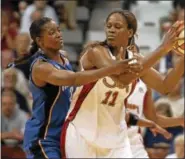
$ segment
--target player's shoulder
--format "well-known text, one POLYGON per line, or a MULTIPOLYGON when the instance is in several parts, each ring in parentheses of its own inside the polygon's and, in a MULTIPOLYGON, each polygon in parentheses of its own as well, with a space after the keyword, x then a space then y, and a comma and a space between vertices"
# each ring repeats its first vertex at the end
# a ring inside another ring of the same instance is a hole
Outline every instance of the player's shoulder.
POLYGON ((46 61, 42 59, 38 59, 34 64, 33 67, 33 71, 35 72, 39 72, 37 73, 42 72, 44 72, 49 71, 53 69, 52 65, 48 62, 46 62, 46 61))

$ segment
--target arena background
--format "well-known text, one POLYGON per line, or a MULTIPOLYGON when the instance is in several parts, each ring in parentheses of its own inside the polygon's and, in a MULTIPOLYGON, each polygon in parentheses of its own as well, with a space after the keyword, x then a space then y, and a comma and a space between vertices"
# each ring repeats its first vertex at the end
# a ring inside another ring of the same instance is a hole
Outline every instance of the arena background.
MULTIPOLYGON (((185 5, 184 0, 162 1, 156 1, 118 0, 70 0, 66 1, 58 0, 50 0, 45 3, 44 10, 34 9, 36 4, 39 5, 44 5, 45 1, 36 2, 33 0, 22 1, 18 0, 1 0, 1 53, 2 83, 1 92, 7 89, 11 89, 15 94, 18 100, 15 103, 11 97, 6 101, 9 105, 9 110, 4 108, 8 106, 2 103, 1 120, 2 128, 1 132, 7 132, 16 135, 20 135, 19 141, 11 139, 1 140, 1 150, 2 158, 23 158, 24 154, 21 148, 22 144, 22 137, 20 134, 24 132, 24 124, 31 114, 32 98, 28 86, 28 76, 25 76, 26 73, 24 68, 16 69, 7 73, 4 71, 8 63, 12 62, 14 59, 22 56, 28 52, 31 42, 29 35, 29 26, 32 20, 37 19, 43 16, 47 16, 52 18, 61 26, 64 43, 64 48, 68 53, 67 55, 72 64, 75 71, 79 70, 78 63, 81 51, 86 42, 99 40, 101 41, 105 40, 104 27, 105 18, 113 9, 118 8, 126 9, 132 11, 135 15, 138 21, 138 27, 137 36, 135 37, 141 53, 146 56, 160 44, 164 32, 177 20, 184 20, 184 9, 185 5), (21 124, 17 117, 21 118, 21 124), (8 110, 9 117, 6 116, 8 110)), ((156 158, 165 158, 172 153, 173 159, 176 153, 175 148, 174 141, 176 137, 184 132, 184 128, 181 127, 167 128, 173 135, 173 139, 166 140, 160 135, 154 138, 150 131, 147 129, 142 129, 142 133, 145 145, 151 157, 156 158)), ((157 112, 170 117, 180 117, 184 116, 184 79, 182 79, 172 93, 167 96, 162 96, 156 92, 153 92, 153 98, 156 103, 157 112)), ((175 63, 178 56, 172 51, 158 63, 154 67, 165 75, 168 71, 175 63)), ((184 145, 184 140, 181 139, 177 145, 181 143, 184 145)))

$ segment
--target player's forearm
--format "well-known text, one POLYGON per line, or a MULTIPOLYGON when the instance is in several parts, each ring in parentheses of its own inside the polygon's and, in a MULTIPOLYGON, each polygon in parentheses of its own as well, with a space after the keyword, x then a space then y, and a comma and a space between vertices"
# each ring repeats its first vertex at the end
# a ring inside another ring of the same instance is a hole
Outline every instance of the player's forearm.
POLYGON ((136 115, 128 112, 126 112, 126 116, 125 119, 128 125, 131 125, 136 126, 134 125, 141 127, 147 127, 152 128, 150 127, 155 127, 155 123, 152 121, 145 119, 140 118, 136 115))
POLYGON ((166 87, 168 91, 171 92, 180 80, 182 77, 184 73, 184 58, 180 58, 176 65, 175 66, 167 75, 163 81, 163 85, 165 89, 166 87))
POLYGON ((1 140, 6 139, 8 139, 10 137, 10 133, 8 132, 2 132, 1 134, 0 132, 1 140))
POLYGON ((171 118, 160 115, 157 115, 157 117, 156 124, 157 124, 164 128, 169 127, 182 126, 184 121, 184 118, 180 117, 182 118, 178 117, 180 118, 172 118, 171 116, 171 118))
POLYGON ((149 127, 147 128, 155 127, 155 123, 152 121, 145 119, 139 119, 137 123, 137 126, 142 127, 149 127))
POLYGON ((108 76, 114 73, 115 73, 115 68, 114 66, 110 66, 110 67, 101 68, 96 70, 92 70, 79 72, 76 73, 75 78, 73 84, 73 85, 77 86, 87 84, 91 82, 97 81, 97 80, 106 76, 108 76))
POLYGON ((145 72, 146 71, 153 66, 164 56, 168 53, 162 46, 159 46, 156 50, 150 53, 149 54, 148 56, 144 57, 141 61, 143 68, 142 72, 141 72, 140 76, 142 76, 145 72))

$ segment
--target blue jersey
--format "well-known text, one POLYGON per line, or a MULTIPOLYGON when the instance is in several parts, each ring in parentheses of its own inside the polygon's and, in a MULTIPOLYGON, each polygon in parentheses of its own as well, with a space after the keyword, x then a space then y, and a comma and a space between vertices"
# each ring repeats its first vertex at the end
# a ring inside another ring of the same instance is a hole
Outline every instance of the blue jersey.
MULTIPOLYGON (((32 113, 32 117, 27 121, 25 129, 24 138, 24 148, 26 149, 30 147, 34 147, 35 143, 37 146, 38 142, 43 145, 47 144, 51 146, 59 146, 60 144, 60 139, 61 129, 63 124, 70 105, 70 102, 72 94, 74 90, 74 88, 73 87, 65 86, 56 86, 48 83, 43 87, 39 87, 35 85, 31 77, 31 72, 29 81, 30 91, 32 92, 33 100, 32 113)), ((55 68, 63 70, 72 70, 72 68, 67 59, 65 57, 65 64, 63 65, 60 64, 55 61, 48 59, 45 55, 41 53, 37 54, 37 56, 35 56, 35 59, 32 59, 32 63, 30 67, 32 70, 32 67, 37 60, 41 60, 45 62, 47 62, 54 66, 55 68)), ((61 56, 63 56, 62 53, 61 56)))

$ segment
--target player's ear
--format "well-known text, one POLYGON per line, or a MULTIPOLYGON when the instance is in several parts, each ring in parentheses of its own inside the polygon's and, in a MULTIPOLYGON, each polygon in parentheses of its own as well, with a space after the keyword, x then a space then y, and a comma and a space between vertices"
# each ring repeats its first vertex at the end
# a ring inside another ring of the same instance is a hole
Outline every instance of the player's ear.
POLYGON ((133 29, 129 29, 128 31, 128 35, 130 39, 133 35, 133 29))

